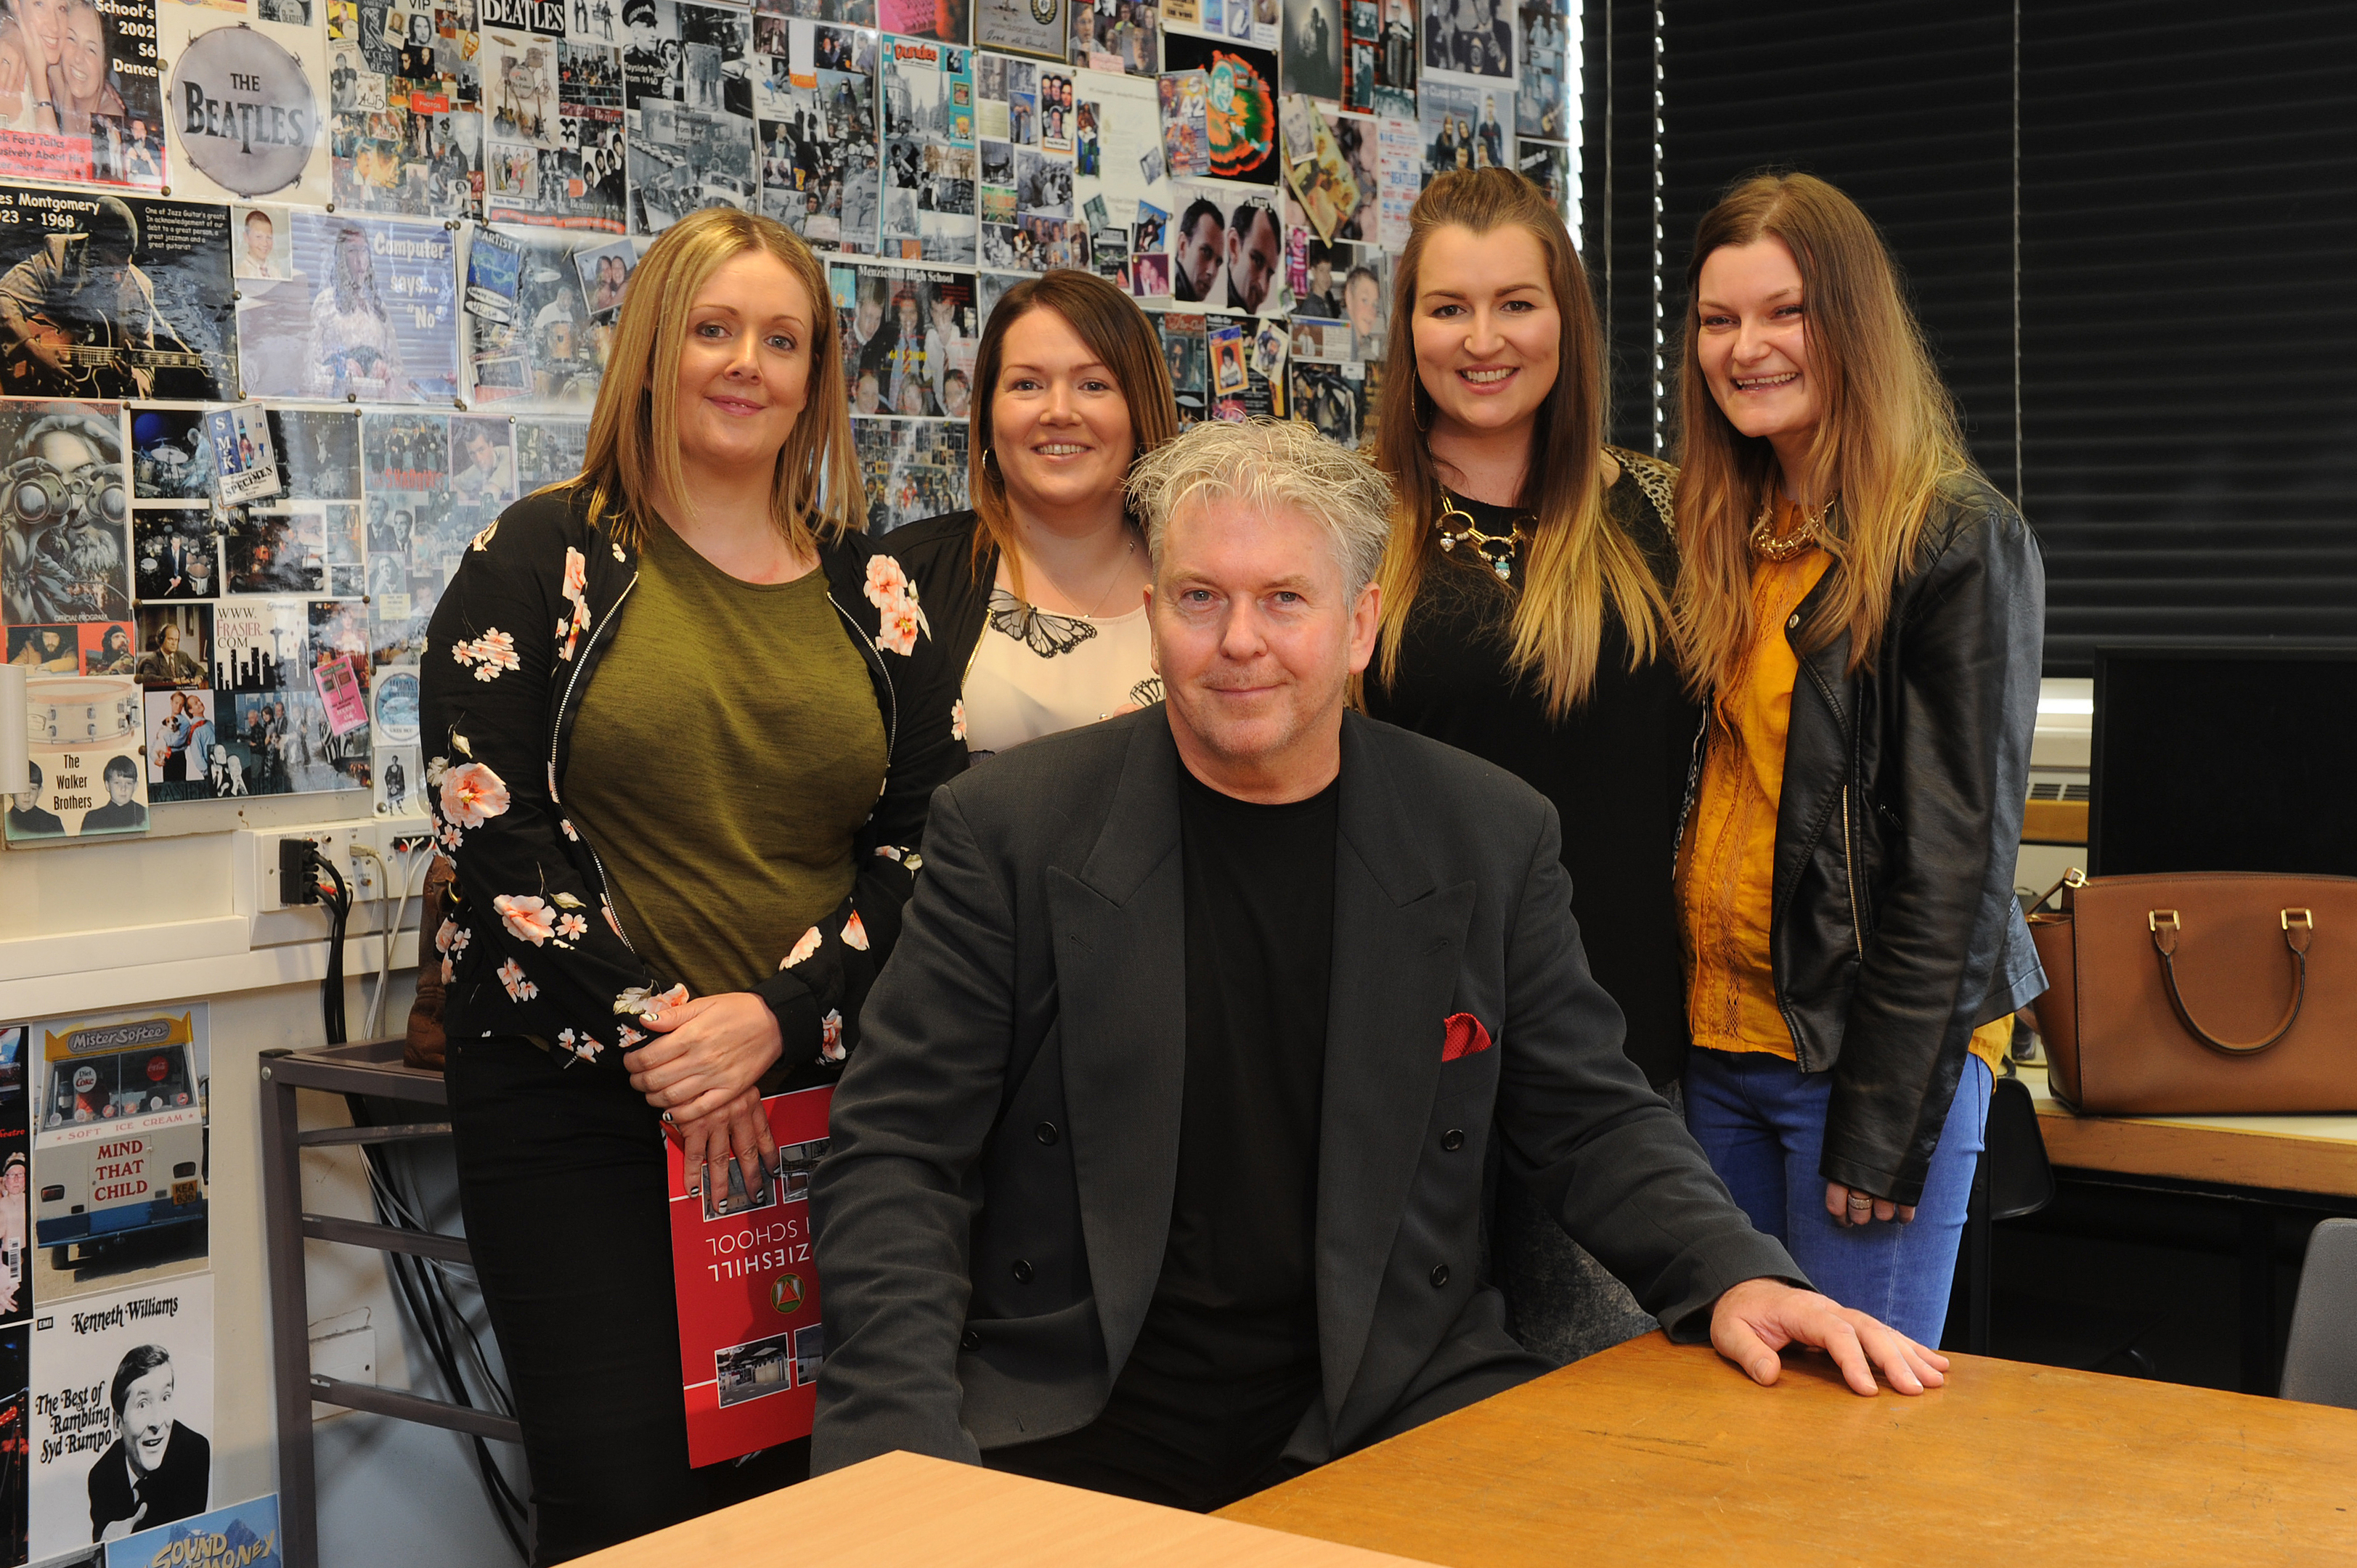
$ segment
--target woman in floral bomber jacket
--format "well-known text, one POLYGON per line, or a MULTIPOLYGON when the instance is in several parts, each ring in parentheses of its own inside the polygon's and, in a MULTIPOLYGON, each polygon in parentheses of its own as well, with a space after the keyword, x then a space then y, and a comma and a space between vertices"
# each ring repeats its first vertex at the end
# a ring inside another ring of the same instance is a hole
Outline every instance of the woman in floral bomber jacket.
POLYGON ((447 986, 448 1080, 466 1227, 517 1400, 537 1505, 537 1563, 557 1562, 792 1479, 806 1444, 739 1466, 688 1467, 661 1132, 684 1146, 690 1196, 737 1162, 751 1190, 776 1159, 759 1094, 829 1082, 856 1040, 858 1007, 898 935, 931 791, 964 764, 952 709, 957 685, 905 573, 850 522, 862 493, 852 453, 837 323, 820 264, 780 224, 715 209, 678 223, 642 259, 627 291, 580 479, 522 499, 471 543, 432 618, 423 674, 429 796, 457 886, 437 937, 447 986))

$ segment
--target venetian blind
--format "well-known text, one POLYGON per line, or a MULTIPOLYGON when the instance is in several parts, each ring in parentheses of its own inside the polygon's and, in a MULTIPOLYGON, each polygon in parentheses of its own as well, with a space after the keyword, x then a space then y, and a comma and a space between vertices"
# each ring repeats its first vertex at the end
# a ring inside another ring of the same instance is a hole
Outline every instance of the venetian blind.
POLYGON ((2021 41, 2022 374, 2027 513, 2042 538, 2050 578, 2049 672, 2087 673, 2096 646, 2160 637, 2357 637, 2357 5, 2255 0, 2233 5, 2138 2, 2024 5, 2021 41))
POLYGON ((2357 387, 2343 371, 2357 353, 2357 7, 2266 0, 2226 9, 2184 0, 1925 7, 1853 3, 1763 8, 1711 0, 1673 0, 1660 10, 1599 2, 1589 7, 1590 143, 1615 155, 1588 160, 1591 263, 1610 274, 1619 438, 1658 429, 1671 450, 1687 248, 1696 220, 1728 181, 1763 166, 1807 169, 1847 189, 1884 231, 1959 409, 1976 460, 2039 530, 2049 571, 2048 673, 2086 673, 2097 645, 2166 638, 2357 637, 2357 387), (1631 310, 1632 228, 1659 201, 1658 318, 1631 310), (1619 36, 1598 58, 1606 18, 1619 36))

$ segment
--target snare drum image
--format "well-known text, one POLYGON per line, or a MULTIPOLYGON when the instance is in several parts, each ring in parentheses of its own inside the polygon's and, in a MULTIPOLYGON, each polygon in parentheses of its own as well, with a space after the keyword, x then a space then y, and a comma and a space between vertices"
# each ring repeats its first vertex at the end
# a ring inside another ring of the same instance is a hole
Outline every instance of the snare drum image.
POLYGON ((135 679, 127 677, 62 677, 26 682, 28 777, 38 779, 32 809, 10 812, 6 832, 11 843, 46 838, 52 843, 145 831, 148 827, 143 727, 143 693, 135 679), (28 820, 36 811, 44 820, 37 826, 28 820))
POLYGON ((94 746, 131 736, 139 725, 140 695, 136 683, 123 679, 81 678, 27 682, 28 738, 34 746, 94 746))

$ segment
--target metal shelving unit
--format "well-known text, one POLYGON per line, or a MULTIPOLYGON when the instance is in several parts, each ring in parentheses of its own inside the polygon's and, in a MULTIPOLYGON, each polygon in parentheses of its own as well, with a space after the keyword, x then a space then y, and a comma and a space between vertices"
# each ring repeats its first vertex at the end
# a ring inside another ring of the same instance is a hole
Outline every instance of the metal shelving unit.
POLYGON ((363 1411, 508 1443, 521 1443, 519 1423, 497 1413, 400 1390, 316 1375, 310 1369, 304 1241, 313 1239, 459 1263, 471 1262, 465 1239, 303 1212, 300 1159, 303 1149, 411 1142, 449 1136, 447 1120, 425 1120, 400 1125, 299 1129, 297 1091, 357 1094, 447 1109, 443 1075, 406 1067, 400 1038, 304 1049, 264 1051, 261 1062, 264 1197, 282 1533, 287 1568, 317 1568, 317 1491, 312 1425, 314 1402, 363 1411))

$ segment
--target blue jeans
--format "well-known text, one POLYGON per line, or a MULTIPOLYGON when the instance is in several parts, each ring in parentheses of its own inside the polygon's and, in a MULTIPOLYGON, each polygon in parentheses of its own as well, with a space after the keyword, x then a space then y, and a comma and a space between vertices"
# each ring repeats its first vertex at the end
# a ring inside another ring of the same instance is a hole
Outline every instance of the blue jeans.
POLYGON ((1832 1074, 1802 1074, 1792 1061, 1764 1052, 1731 1053, 1697 1048, 1690 1054, 1684 1082, 1687 1128, 1756 1229, 1781 1240, 1816 1288, 1844 1305, 1865 1311, 1921 1344, 1936 1348, 1944 1327, 1958 1250, 1993 1088, 1992 1073, 1980 1058, 1968 1057, 1911 1223, 1878 1222, 1857 1228, 1838 1226, 1824 1207, 1827 1182, 1819 1170, 1832 1074))

